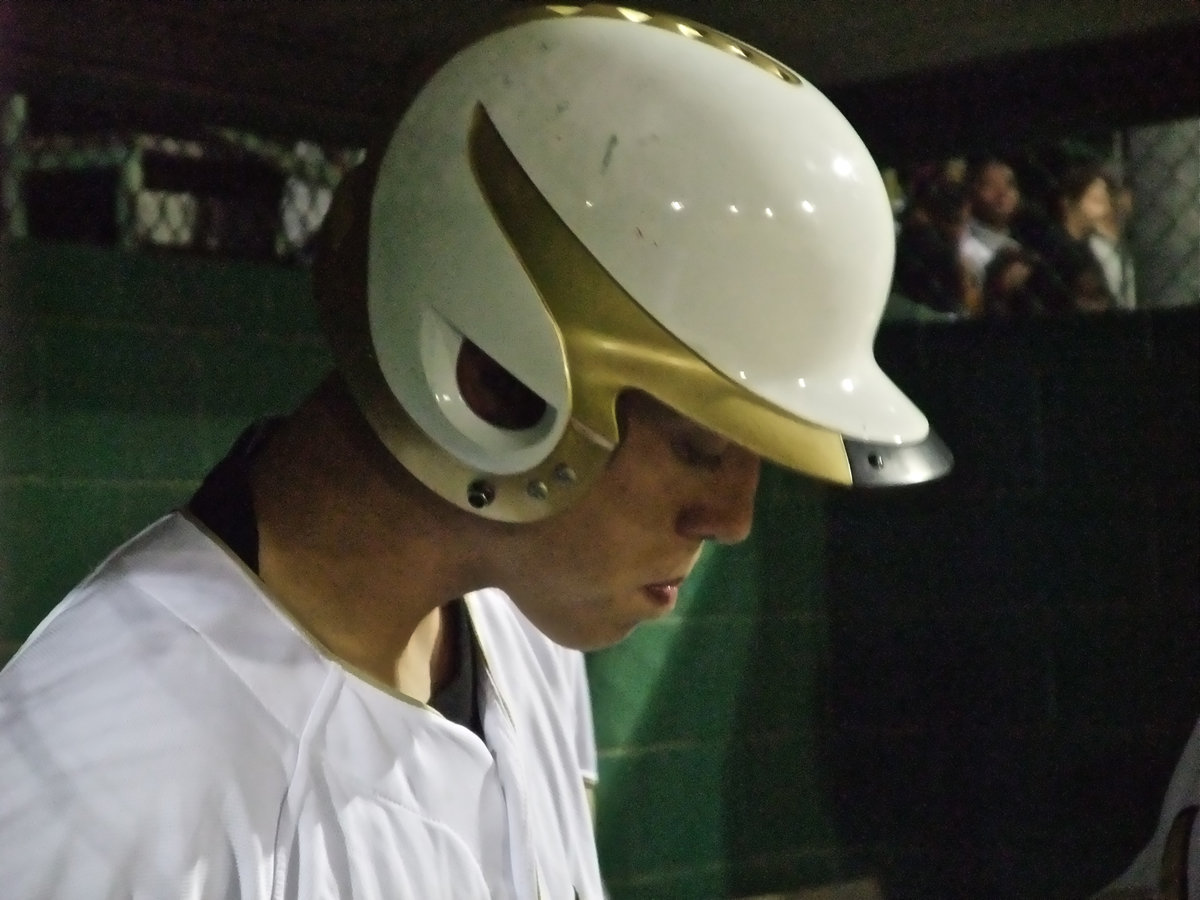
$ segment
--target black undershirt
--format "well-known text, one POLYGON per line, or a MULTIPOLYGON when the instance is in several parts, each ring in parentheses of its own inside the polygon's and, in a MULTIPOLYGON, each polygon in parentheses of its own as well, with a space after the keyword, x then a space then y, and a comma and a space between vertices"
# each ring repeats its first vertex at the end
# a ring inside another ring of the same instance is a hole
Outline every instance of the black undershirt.
MULTIPOLYGON (((226 545, 256 575, 259 570, 259 540, 249 481, 250 468, 259 449, 279 424, 279 420, 266 420, 250 427, 240 436, 225 458, 212 469, 187 505, 188 511, 226 545)), ((448 628, 455 643, 454 670, 448 680, 433 693, 428 703, 447 719, 468 728, 482 738, 482 729, 476 673, 479 665, 478 646, 465 602, 459 598, 446 605, 443 627, 448 628)))

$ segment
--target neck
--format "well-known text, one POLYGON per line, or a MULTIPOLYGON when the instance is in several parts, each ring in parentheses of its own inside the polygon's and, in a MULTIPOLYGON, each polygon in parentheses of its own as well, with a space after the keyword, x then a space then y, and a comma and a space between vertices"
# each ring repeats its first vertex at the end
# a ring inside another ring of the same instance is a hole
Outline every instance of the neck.
POLYGON ((450 601, 486 583, 468 549, 480 543, 463 539, 474 525, 471 517, 437 499, 395 462, 364 421, 338 379, 329 380, 288 420, 263 450, 251 479, 259 530, 261 578, 273 597, 315 638, 340 659, 386 685, 425 702, 455 664, 453 636, 443 626, 442 608, 450 601))

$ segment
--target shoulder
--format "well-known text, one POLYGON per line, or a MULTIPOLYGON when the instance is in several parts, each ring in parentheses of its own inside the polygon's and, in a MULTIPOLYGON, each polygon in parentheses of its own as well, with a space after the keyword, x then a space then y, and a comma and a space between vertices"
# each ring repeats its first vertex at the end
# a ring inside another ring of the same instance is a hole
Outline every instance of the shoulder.
MULTIPOLYGON (((117 878, 120 872, 182 872, 200 849, 216 841, 213 865, 236 858, 240 848, 272 843, 276 815, 291 775, 297 730, 310 702, 305 696, 323 675, 279 619, 273 625, 252 585, 211 541, 178 515, 155 524, 115 553, 60 604, 0 674, 0 780, 7 796, 0 812, 0 869, 30 879, 28 896, 44 896, 39 878, 117 878)), ((154 894, 152 885, 129 883, 129 891, 154 894)))
MULTIPOLYGON (((184 517, 174 513, 151 526, 119 549, 57 606, 0 674, 0 715, 6 719, 35 716, 48 720, 63 713, 71 724, 59 728, 99 728, 97 717, 74 714, 91 709, 101 717, 123 711, 109 720, 120 731, 156 721, 131 713, 130 704, 159 716, 158 722, 194 723, 207 730, 218 720, 236 720, 240 714, 261 721, 273 695, 284 689, 303 694, 317 689, 327 667, 319 655, 271 604, 253 577, 184 517)), ((303 712, 268 717, 276 731, 295 733, 303 724, 303 712)))

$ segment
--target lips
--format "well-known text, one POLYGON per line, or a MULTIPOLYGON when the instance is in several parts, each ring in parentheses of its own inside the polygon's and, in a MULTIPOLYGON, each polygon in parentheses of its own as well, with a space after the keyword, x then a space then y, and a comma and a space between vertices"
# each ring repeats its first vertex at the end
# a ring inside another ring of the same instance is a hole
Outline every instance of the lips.
POLYGON ((684 579, 678 578, 673 580, 648 584, 643 586, 643 593, 657 606, 665 610, 671 609, 677 601, 679 586, 684 579))

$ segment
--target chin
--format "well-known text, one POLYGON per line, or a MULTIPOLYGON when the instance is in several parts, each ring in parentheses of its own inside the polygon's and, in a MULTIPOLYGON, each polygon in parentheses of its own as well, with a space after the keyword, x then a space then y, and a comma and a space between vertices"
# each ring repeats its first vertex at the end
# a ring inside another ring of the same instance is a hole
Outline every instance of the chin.
MULTIPOLYGON (((636 629, 638 622, 630 624, 598 623, 591 627, 566 627, 544 628, 537 623, 539 630, 555 643, 568 649, 586 652, 602 650, 620 643, 636 629)), ((577 626, 582 623, 571 623, 577 626)))

